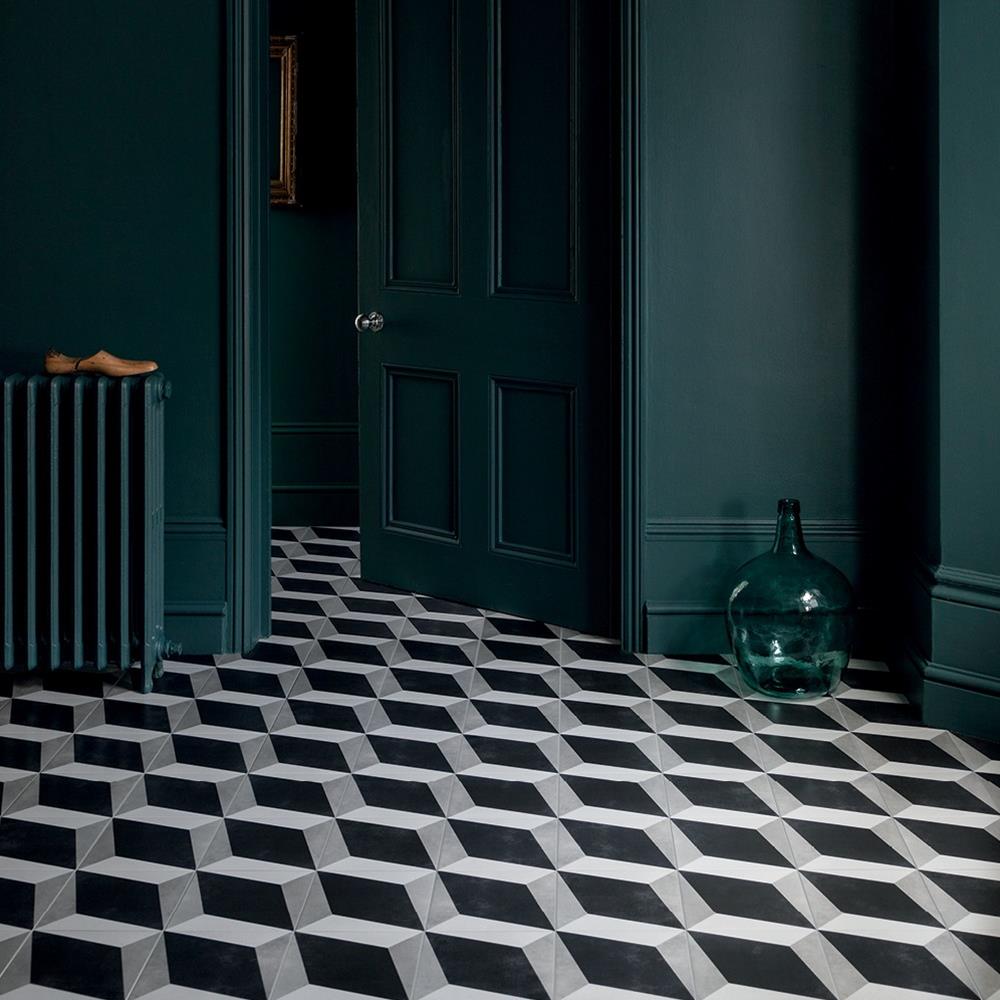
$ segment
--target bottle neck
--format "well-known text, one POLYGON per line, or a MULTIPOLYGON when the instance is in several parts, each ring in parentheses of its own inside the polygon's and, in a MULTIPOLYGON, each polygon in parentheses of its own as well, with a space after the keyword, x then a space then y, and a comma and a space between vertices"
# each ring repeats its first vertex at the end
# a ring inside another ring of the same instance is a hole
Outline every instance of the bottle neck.
POLYGON ((799 507, 797 502, 782 501, 779 505, 774 543, 772 550, 774 554, 799 555, 807 552, 803 536, 799 507))

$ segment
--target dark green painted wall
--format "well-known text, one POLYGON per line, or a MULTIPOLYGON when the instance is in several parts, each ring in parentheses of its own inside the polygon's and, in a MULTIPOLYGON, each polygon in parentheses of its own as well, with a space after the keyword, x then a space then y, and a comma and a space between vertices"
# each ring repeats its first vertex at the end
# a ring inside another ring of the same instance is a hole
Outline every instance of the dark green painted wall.
POLYGON ((713 1, 640 0, 640 226, 642 363, 644 401, 642 587, 649 649, 703 653, 727 646, 721 615, 731 574, 742 561, 768 546, 777 497, 801 498, 809 544, 852 576, 865 608, 877 595, 888 399, 892 397, 886 317, 886 211, 890 4, 813 0, 713 1))
MULTIPOLYGON (((927 722, 994 739, 1000 738, 1000 530, 996 504, 1000 491, 1000 450, 997 446, 1000 412, 995 375, 1000 368, 1000 285, 997 281, 997 262, 1000 258, 1000 115, 995 98, 1000 89, 1000 7, 989 0, 970 0, 964 3, 926 3, 922 23, 900 43, 901 65, 912 73, 909 90, 921 87, 929 94, 932 127, 914 129, 911 164, 929 147, 933 170, 910 170, 916 205, 923 187, 928 219, 927 254, 900 283, 900 301, 916 288, 924 321, 914 326, 915 364, 907 367, 906 417, 915 442, 905 480, 917 517, 902 549, 907 556, 901 631, 906 641, 897 659, 906 668, 927 722)), ((907 345, 908 330, 902 330, 901 348, 907 345)))
POLYGON ((276 524, 357 524, 358 512, 357 475, 357 334, 353 325, 357 302, 354 12, 352 3, 317 3, 313 0, 271 0, 271 34, 297 35, 299 54, 298 93, 298 207, 272 207, 270 215, 270 324, 272 349, 273 517, 276 524))
POLYGON ((167 593, 169 634, 184 641, 187 649, 219 650, 230 644, 226 561, 224 291, 224 5, 216 0, 104 0, 94 5, 65 0, 6 0, 0 7, 0 348, 0 369, 36 371, 50 343, 71 354, 88 354, 101 347, 126 357, 155 358, 174 386, 167 413, 167 593))

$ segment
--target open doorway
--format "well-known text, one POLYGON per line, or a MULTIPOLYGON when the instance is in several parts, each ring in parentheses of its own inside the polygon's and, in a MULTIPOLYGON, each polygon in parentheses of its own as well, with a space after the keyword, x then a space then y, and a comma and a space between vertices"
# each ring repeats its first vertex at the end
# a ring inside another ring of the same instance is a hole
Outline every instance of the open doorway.
POLYGON ((269 18, 271 50, 269 141, 271 186, 268 308, 271 345, 272 516, 274 525, 358 525, 358 381, 357 336, 353 324, 357 299, 354 4, 308 0, 271 0, 269 18))
POLYGON ((274 525, 360 527, 362 573, 370 581, 606 636, 618 630, 619 424, 616 401, 619 372, 617 161, 617 8, 613 2, 458 4, 437 0, 342 4, 271 0, 272 74, 271 168, 281 203, 272 205, 269 257, 274 525), (374 319, 354 333, 356 312, 374 319))

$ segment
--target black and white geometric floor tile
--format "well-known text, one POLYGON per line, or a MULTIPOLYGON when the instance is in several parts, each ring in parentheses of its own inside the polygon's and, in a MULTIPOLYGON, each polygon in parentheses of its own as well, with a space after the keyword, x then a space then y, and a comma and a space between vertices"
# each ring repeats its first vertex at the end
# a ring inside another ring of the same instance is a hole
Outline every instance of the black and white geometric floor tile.
POLYGON ((1000 998, 1000 748, 923 727, 881 664, 855 661, 836 697, 789 705, 749 695, 728 663, 624 655, 607 640, 361 581, 357 533, 347 528, 275 529, 273 571, 274 634, 247 658, 218 657, 172 662, 148 697, 96 677, 0 678, 0 992, 6 1000, 71 998, 350 1000, 354 998, 624 1000, 664 997, 708 1000, 1000 998))

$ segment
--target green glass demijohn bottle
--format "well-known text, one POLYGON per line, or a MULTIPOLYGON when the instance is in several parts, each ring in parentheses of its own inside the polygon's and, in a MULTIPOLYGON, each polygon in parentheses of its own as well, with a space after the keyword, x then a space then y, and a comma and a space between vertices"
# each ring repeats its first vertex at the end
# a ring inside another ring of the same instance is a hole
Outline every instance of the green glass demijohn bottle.
POLYGON ((854 620, 854 597, 847 578, 829 562, 810 554, 804 543, 798 499, 780 499, 773 549, 745 563, 739 570, 727 604, 727 623, 730 639, 741 675, 753 689, 777 698, 809 698, 827 694, 837 686, 849 659, 854 620))

